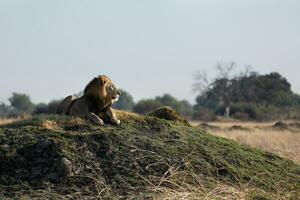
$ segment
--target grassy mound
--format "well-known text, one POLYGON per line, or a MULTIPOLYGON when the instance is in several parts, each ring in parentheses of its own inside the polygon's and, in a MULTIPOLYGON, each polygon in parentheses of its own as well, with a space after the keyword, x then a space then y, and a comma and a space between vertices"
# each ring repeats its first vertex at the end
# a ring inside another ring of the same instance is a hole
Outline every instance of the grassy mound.
POLYGON ((0 126, 0 199, 7 198, 44 198, 48 199, 79 198, 141 198, 159 199, 168 194, 173 195, 177 192, 172 198, 177 198, 179 194, 195 194, 187 197, 192 199, 199 198, 203 195, 212 198, 220 184, 233 188, 237 191, 247 191, 243 198, 256 199, 271 199, 276 196, 289 199, 297 199, 300 189, 300 167, 291 161, 279 157, 275 155, 246 147, 229 140, 209 135, 198 128, 183 124, 151 116, 142 116, 119 111, 118 115, 122 123, 118 126, 107 125, 102 127, 94 125, 89 122, 77 118, 58 116, 40 116, 8 125, 0 126))
POLYGON ((184 125, 189 125, 188 121, 184 118, 179 115, 175 110, 170 107, 166 106, 163 106, 152 112, 147 115, 152 116, 162 119, 165 119, 171 121, 186 124, 184 125))

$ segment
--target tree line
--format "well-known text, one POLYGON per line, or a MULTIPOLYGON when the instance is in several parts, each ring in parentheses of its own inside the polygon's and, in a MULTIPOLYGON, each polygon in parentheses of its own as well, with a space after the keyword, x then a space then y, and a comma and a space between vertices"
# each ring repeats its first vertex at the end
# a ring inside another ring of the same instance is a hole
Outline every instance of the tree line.
MULTIPOLYGON (((187 100, 179 101, 174 97, 168 94, 164 94, 163 96, 158 96, 153 99, 144 99, 139 101, 135 103, 131 94, 124 90, 121 90, 122 94, 120 97, 118 102, 113 105, 113 108, 128 111, 132 111, 141 114, 146 114, 152 111, 161 106, 169 106, 176 110, 181 114, 186 117, 191 117, 193 111, 193 107, 187 100)), ((53 100, 48 103, 44 103, 34 104, 31 100, 30 96, 26 94, 16 93, 14 92, 8 100, 9 104, 1 103, 0 106, 0 117, 14 117, 23 114, 34 114, 32 115, 41 114, 55 114, 60 103, 61 103, 62 99, 58 100, 53 100)))
POLYGON ((235 63, 231 62, 226 64, 220 63, 216 66, 217 76, 211 80, 209 80, 205 72, 197 72, 195 75, 194 90, 200 94, 196 97, 196 103, 194 109, 201 116, 203 112, 210 113, 212 118, 215 115, 222 115, 226 117, 231 117, 239 119, 254 119, 259 121, 264 120, 268 120, 282 118, 299 118, 300 96, 291 90, 291 84, 279 72, 274 72, 262 75, 248 68, 245 71, 234 74, 234 69, 237 67, 235 63))
MULTIPOLYGON (((235 63, 223 64, 217 64, 217 76, 210 80, 205 72, 196 72, 194 79, 193 91, 197 94, 195 105, 190 104, 187 100, 179 100, 167 93, 163 95, 154 98, 144 99, 135 102, 131 94, 125 90, 121 90, 122 94, 117 102, 113 107, 117 109, 135 112, 141 114, 146 114, 161 106, 169 106, 188 119, 201 120, 215 120, 218 116, 229 117, 245 120, 253 119, 254 120, 267 120, 284 117, 289 118, 295 118, 300 116, 300 96, 292 92, 290 83, 281 74, 274 72, 262 75, 248 69, 237 74, 233 73, 235 67, 235 63)), ((24 113, 31 114, 55 114, 58 106, 62 99, 58 100, 54 100, 48 103, 44 103, 34 104, 31 100, 30 96, 26 94, 14 93, 8 100, 9 104, 0 103, 0 117, 7 117, 16 116, 24 113)))

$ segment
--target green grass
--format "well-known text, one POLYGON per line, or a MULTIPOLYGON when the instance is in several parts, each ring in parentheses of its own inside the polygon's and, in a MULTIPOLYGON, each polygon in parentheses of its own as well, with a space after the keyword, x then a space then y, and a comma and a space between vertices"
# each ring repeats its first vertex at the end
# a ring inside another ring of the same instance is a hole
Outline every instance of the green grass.
POLYGON ((100 127, 86 121, 62 116, 40 116, 0 127, 0 198, 29 198, 38 197, 59 199, 68 195, 75 198, 79 196, 94 197, 98 195, 104 198, 121 197, 125 198, 133 194, 138 196, 151 197, 152 193, 148 188, 162 187, 174 189, 178 189, 188 186, 201 186, 207 188, 214 188, 217 184, 222 183, 239 188, 245 186, 253 189, 249 198, 254 199, 263 199, 261 192, 281 195, 288 199, 296 199, 300 189, 300 167, 291 161, 279 157, 275 155, 241 145, 229 140, 210 135, 197 128, 179 122, 162 119, 151 116, 141 116, 129 113, 119 112, 118 114, 122 123, 118 126, 107 125, 100 127))

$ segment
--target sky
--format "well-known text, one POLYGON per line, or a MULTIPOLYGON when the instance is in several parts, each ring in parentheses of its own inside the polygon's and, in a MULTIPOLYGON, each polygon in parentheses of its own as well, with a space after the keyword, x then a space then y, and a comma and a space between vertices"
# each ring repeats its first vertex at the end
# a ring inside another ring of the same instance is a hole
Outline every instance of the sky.
POLYGON ((130 93, 136 101, 145 98, 151 98, 165 93, 169 93, 179 99, 186 99, 193 103, 197 94, 192 91, 193 75, 197 70, 206 71, 210 78, 216 76, 215 67, 218 62, 236 62, 239 70, 243 70, 244 66, 251 65, 253 70, 263 74, 277 71, 291 81, 293 92, 300 93, 300 0, 125 0, 0 0, 0 102, 6 102, 13 92, 25 93, 30 95, 33 102, 46 102, 79 92, 93 77, 103 74, 107 75, 113 79, 117 85, 130 93))

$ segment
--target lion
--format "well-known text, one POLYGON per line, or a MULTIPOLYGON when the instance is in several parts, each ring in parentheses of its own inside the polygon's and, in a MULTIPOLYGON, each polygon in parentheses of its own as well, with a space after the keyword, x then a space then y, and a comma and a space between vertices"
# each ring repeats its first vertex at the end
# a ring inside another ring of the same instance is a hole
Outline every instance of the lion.
POLYGON ((104 125, 104 121, 100 116, 104 116, 108 117, 109 121, 114 124, 119 125, 120 121, 116 116, 112 108, 112 104, 118 101, 119 97, 120 97, 121 93, 117 88, 114 83, 111 79, 104 75, 99 75, 101 76, 96 77, 88 83, 84 90, 83 96, 76 98, 72 95, 65 98, 60 105, 58 109, 59 114, 75 116, 86 118, 99 125, 104 125))

